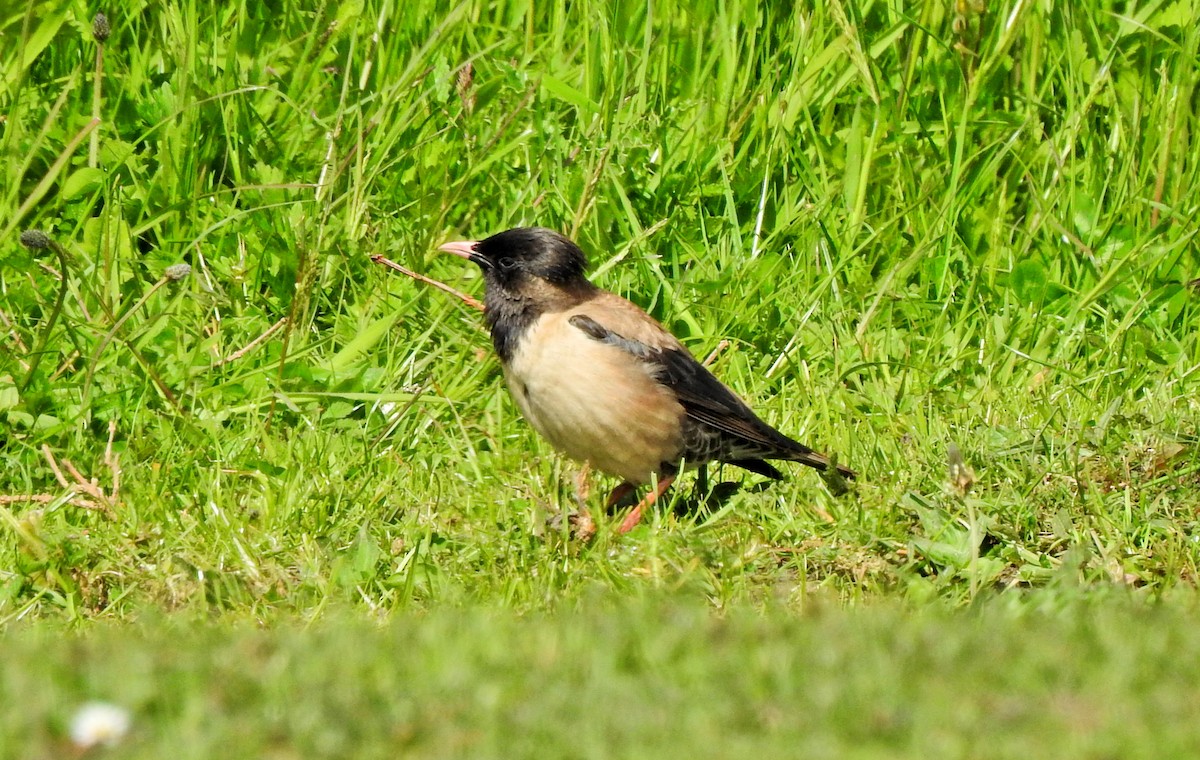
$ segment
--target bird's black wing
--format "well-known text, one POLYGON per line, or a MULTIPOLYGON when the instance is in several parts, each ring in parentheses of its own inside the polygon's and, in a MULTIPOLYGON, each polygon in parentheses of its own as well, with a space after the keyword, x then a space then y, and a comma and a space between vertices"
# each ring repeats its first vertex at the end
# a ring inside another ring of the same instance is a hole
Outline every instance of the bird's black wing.
POLYGON ((653 366, 660 381, 674 392, 689 417, 762 450, 761 456, 798 461, 823 470, 829 465, 827 458, 781 433, 757 417, 750 408, 685 350, 673 347, 658 347, 623 336, 605 327, 587 315, 577 314, 569 319, 570 324, 594 339, 612 345, 653 366))

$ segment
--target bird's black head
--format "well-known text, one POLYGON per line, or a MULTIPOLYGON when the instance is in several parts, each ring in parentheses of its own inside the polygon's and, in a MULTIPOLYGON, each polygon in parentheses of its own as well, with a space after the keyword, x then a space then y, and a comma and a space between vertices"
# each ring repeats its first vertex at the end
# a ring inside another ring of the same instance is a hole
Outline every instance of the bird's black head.
POLYGON ((587 263, 585 255, 580 248, 567 238, 549 229, 534 227, 510 229, 479 241, 468 241, 445 244, 441 249, 469 259, 480 266, 490 287, 496 287, 512 293, 530 289, 539 289, 538 280, 559 287, 569 288, 586 282, 584 274, 587 263))
POLYGON ((479 241, 462 241, 443 244, 440 249, 473 261, 483 270, 486 284, 485 314, 497 352, 503 361, 508 361, 527 330, 541 314, 575 305, 594 295, 597 289, 585 278, 586 257, 577 245, 557 232, 543 228, 514 228, 479 241))

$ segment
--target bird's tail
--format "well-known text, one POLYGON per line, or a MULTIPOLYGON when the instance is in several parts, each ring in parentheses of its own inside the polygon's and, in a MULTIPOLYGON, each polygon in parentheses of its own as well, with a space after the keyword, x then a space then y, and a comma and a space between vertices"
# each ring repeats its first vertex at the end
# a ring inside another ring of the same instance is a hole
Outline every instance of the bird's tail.
POLYGON ((800 446, 797 450, 791 451, 786 459, 804 464, 823 472, 832 467, 842 476, 849 479, 854 479, 858 476, 855 471, 836 462, 836 457, 831 458, 825 455, 811 450, 806 447, 800 446))

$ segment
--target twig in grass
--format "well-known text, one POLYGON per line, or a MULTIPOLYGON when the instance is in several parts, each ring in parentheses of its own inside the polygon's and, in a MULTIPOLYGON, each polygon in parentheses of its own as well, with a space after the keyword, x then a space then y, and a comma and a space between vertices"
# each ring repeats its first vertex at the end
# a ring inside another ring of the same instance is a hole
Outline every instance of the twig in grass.
POLYGON ((48 446, 49 445, 43 444, 42 449, 43 454, 47 461, 52 471, 60 485, 65 488, 70 488, 70 484, 66 480, 58 466, 48 446))
POLYGON ((84 477, 70 460, 63 458, 62 463, 63 465, 75 480, 79 488, 89 495, 98 500, 107 501, 107 498, 99 487, 98 482, 95 478, 88 479, 84 477))
POLYGON ((728 348, 731 344, 728 339, 722 339, 707 357, 702 361, 702 366, 709 367, 724 350, 728 348))
POLYGON ((242 348, 219 360, 214 364, 214 368, 238 360, 254 350, 264 343, 272 335, 288 323, 288 317, 285 316, 280 319, 264 332, 242 348))
MULTIPOLYGON (((0 505, 6 504, 25 503, 47 504, 59 500, 60 497, 52 494, 17 494, 15 495, 0 495, 0 505)), ((78 507, 95 511, 107 512, 106 507, 100 504, 78 496, 72 495, 67 498, 67 503, 78 507)))
POLYGON ((60 280, 63 276, 61 272, 48 264, 39 260, 37 264, 39 268, 52 277, 57 280, 60 280))
MULTIPOLYGON (((89 509, 103 512, 112 519, 116 517, 113 507, 117 499, 116 482, 111 496, 105 494, 94 478, 90 480, 85 478, 70 460, 62 459, 63 465, 74 479, 75 483, 68 482, 48 445, 42 444, 42 453, 59 484, 72 494, 67 498, 69 503, 89 509), (81 499, 73 494, 81 492, 95 500, 81 499)), ((44 503, 53 501, 56 497, 38 494, 0 498, 0 502, 29 501, 44 503)))
POLYGON ((469 306, 477 310, 481 311, 485 308, 480 301, 446 284, 418 273, 394 262, 379 253, 371 256, 373 262, 387 266, 411 278, 432 286, 450 294, 456 297, 469 306))
POLYGON ((73 350, 60 364, 48 378, 49 382, 53 383, 72 367, 77 359, 81 357, 81 353, 77 350, 73 350))

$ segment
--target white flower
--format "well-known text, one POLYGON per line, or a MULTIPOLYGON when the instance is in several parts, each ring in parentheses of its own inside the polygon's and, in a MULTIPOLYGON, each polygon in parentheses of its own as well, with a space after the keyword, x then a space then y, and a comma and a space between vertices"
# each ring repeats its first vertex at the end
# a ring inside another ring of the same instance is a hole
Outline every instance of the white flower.
POLYGON ((100 702, 91 702, 85 704, 78 709, 72 719, 70 729, 71 739, 78 748, 85 749, 101 744, 108 746, 114 745, 123 738, 130 728, 131 719, 128 711, 121 707, 110 703, 100 702))

